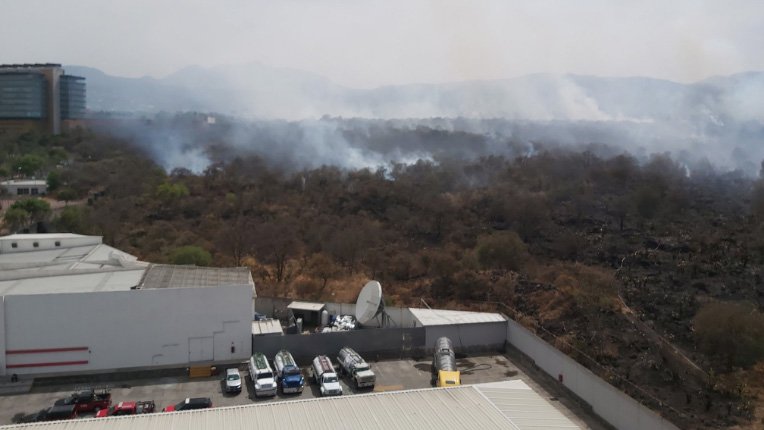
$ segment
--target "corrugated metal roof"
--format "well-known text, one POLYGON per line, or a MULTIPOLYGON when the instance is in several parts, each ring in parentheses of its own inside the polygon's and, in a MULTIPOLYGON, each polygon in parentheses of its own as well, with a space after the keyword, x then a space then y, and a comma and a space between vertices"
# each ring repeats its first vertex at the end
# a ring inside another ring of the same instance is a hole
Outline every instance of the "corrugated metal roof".
POLYGON ((440 430, 453 428, 483 430, 500 429, 532 430, 545 429, 573 429, 578 427, 532 390, 521 382, 506 387, 498 386, 486 388, 490 394, 485 394, 480 386, 469 386, 377 393, 305 400, 266 403, 174 413, 159 413, 144 415, 89 419, 11 426, 3 428, 16 428, 62 430, 86 430, 107 428, 118 430, 134 429, 157 430, 171 429, 208 430, 216 429, 239 430, 308 429, 312 430, 367 429, 391 430, 398 429, 431 429, 440 430), (525 406, 540 411, 534 418, 526 418, 525 406), (548 420, 546 414, 556 413, 562 417, 557 421, 548 420))
POLYGON ((493 322, 503 322, 507 320, 503 315, 496 313, 489 313, 461 311, 432 309, 416 308, 409 308, 410 311, 417 320, 421 326, 429 326, 459 324, 484 323, 493 322))
POLYGON ((323 303, 319 303, 299 301, 292 301, 288 306, 289 309, 297 310, 310 311, 315 311, 313 312, 321 311, 326 305, 323 303))
POLYGON ((135 269, 116 269, 106 270, 102 269, 73 271, 69 270, 48 270, 40 272, 39 276, 27 278, 0 281, 0 296, 13 295, 47 294, 64 293, 76 293, 100 291, 126 291, 139 283, 145 268, 135 269))
POLYGON ((518 429, 576 429, 580 428, 550 403, 534 391, 521 380, 513 380, 494 383, 482 384, 474 387, 479 391, 507 417, 511 420, 518 429))
POLYGON ((224 285, 254 285, 250 271, 247 267, 227 268, 199 267, 195 266, 166 265, 153 264, 147 269, 141 288, 180 288, 203 287, 212 287, 224 285))
POLYGON ((265 335, 284 334, 279 320, 275 319, 264 319, 266 320, 254 321, 252 323, 252 335, 265 335))
POLYGON ((133 287, 140 285, 145 288, 212 287, 230 285, 254 285, 249 268, 217 268, 165 265, 153 265, 140 261, 134 256, 101 243, 101 237, 62 233, 58 234, 31 234, 3 236, 0 240, 12 241, 23 239, 28 241, 42 239, 51 240, 73 238, 92 239, 90 244, 17 252, 0 253, 0 295, 24 294, 73 293, 103 291, 126 291, 133 287))

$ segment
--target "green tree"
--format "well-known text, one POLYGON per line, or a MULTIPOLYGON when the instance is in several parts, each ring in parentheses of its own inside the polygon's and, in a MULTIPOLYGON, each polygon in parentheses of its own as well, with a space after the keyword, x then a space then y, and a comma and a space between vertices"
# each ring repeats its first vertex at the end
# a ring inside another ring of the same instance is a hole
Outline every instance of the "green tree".
POLYGON ((170 257, 173 264, 186 265, 207 266, 211 266, 212 258, 210 253, 199 246, 191 245, 177 248, 171 252, 170 257))
POLYGON ((80 234, 87 233, 87 225, 88 227, 86 209, 81 206, 66 206, 61 212, 58 218, 54 219, 54 224, 59 231, 66 232, 76 233, 80 234))
POLYGON ((57 198, 58 200, 66 202, 68 205, 68 202, 76 199, 77 197, 77 193, 72 188, 66 187, 61 189, 60 189, 57 194, 57 198))
POLYGON ((17 231, 29 224, 29 213, 22 209, 18 208, 11 207, 5 212, 4 217, 4 221, 6 225, 13 232, 17 231))
POLYGON ((33 154, 28 154, 21 157, 14 165, 14 170, 23 174, 27 176, 32 176, 36 174, 45 164, 45 160, 41 157, 37 155, 33 154))
POLYGON ((51 208, 49 203, 41 199, 35 198, 30 198, 17 201, 10 207, 12 208, 21 209, 27 213, 31 222, 37 222, 46 220, 51 215, 51 208))
POLYGON ((159 199, 164 203, 169 203, 177 201, 184 197, 189 196, 189 190, 184 184, 180 183, 172 183, 166 182, 159 185, 156 190, 156 194, 159 199))
POLYGON ((489 269, 493 268, 505 270, 512 270, 516 271, 521 269, 527 257, 527 249, 525 244, 515 232, 511 231, 492 233, 491 235, 481 236, 475 249, 478 261, 483 269, 489 269))
POLYGON ((47 183, 48 191, 50 192, 54 191, 60 187, 61 183, 61 176, 59 172, 55 171, 51 171, 48 175, 47 179, 47 183))

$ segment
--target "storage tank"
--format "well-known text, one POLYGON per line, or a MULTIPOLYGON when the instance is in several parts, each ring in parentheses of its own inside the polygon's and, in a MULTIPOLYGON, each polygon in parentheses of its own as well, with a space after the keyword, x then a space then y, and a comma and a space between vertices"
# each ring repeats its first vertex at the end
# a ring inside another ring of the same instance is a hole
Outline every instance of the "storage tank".
POLYGON ((450 339, 446 337, 437 338, 436 345, 436 350, 434 354, 433 365, 435 371, 457 371, 455 355, 453 350, 452 343, 450 339))
POLYGON ((296 326, 298 334, 302 334, 303 323, 303 319, 301 318, 297 318, 296 321, 296 326))
POLYGON ((322 309, 320 321, 322 327, 325 327, 329 325, 329 314, 327 310, 325 308, 323 311, 322 309))

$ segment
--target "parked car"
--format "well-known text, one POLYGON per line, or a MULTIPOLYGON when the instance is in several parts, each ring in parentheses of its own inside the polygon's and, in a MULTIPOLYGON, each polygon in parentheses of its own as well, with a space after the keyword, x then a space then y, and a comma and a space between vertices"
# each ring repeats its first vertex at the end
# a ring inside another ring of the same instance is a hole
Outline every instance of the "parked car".
POLYGON ((240 393, 242 389, 242 381, 240 373, 237 368, 230 368, 226 370, 225 377, 225 393, 240 393))
POLYGON ((166 406, 163 410, 163 412, 183 411, 188 410, 203 409, 208 408, 212 408, 212 402, 210 398, 186 398, 185 400, 173 405, 166 406))
POLYGON ((292 355, 286 350, 281 350, 276 355, 274 359, 274 363, 278 381, 283 393, 302 393, 304 389, 305 381, 303 376, 292 355))
POLYGON ((78 416, 75 405, 59 405, 57 406, 53 406, 39 411, 39 412, 22 417, 18 422, 21 423, 26 423, 50 421, 55 421, 73 419, 78 416))
POLYGON ((151 400, 149 401, 132 401, 120 402, 108 408, 100 410, 96 415, 96 417, 118 416, 123 415, 131 415, 151 413, 155 412, 155 402, 151 400))
POLYGON ((74 405, 77 412, 90 412, 108 408, 111 404, 111 393, 106 390, 96 392, 94 389, 72 393, 69 397, 56 400, 54 406, 74 405))

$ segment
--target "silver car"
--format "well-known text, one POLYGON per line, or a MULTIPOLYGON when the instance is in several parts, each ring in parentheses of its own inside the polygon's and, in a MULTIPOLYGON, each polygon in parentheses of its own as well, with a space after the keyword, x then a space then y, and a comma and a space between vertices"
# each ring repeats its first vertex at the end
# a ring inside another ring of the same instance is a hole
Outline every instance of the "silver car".
POLYGON ((241 392, 242 386, 242 381, 240 373, 238 369, 234 368, 230 368, 226 370, 225 379, 225 389, 226 393, 237 393, 241 392))

